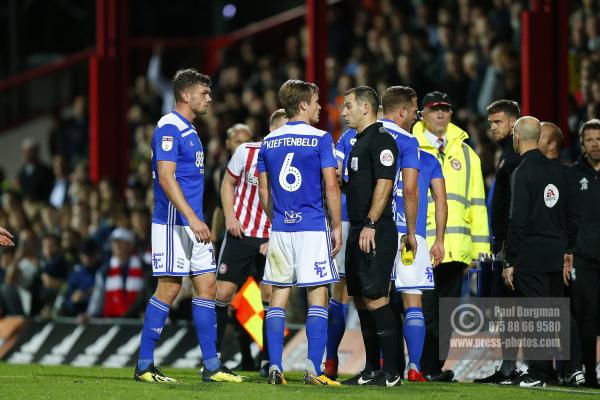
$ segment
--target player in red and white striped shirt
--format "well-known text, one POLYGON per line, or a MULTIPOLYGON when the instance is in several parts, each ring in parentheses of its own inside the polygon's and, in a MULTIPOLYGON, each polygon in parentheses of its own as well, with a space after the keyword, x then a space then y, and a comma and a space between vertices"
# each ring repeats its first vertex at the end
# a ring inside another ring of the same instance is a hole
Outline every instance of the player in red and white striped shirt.
POLYGON ((233 209, 229 212, 225 212, 227 229, 230 234, 237 237, 245 236, 255 238, 269 238, 270 224, 260 202, 258 194, 258 179, 256 165, 261 142, 251 142, 240 145, 232 157, 227 167, 228 182, 223 184, 221 190, 221 198, 229 196, 231 186, 237 185, 233 209))
MULTIPOLYGON (((227 231, 221 249, 217 271, 217 290, 216 301, 217 327, 217 350, 219 352, 228 320, 228 309, 231 301, 239 286, 243 284, 251 274, 259 283, 262 279, 268 246, 268 241, 271 225, 261 205, 258 192, 257 158, 261 142, 248 142, 242 144, 237 148, 229 162, 221 187, 221 198, 227 231)), ((275 129, 286 122, 285 114, 281 114, 278 109, 273 115, 270 122, 270 130, 275 129)), ((270 286, 261 284, 261 290, 263 305, 268 308, 270 296, 270 286)), ((260 360, 268 360, 268 355, 263 354, 260 360)), ((263 348, 265 352, 267 347, 263 342, 263 348)), ((263 334, 263 341, 267 336, 263 334)))

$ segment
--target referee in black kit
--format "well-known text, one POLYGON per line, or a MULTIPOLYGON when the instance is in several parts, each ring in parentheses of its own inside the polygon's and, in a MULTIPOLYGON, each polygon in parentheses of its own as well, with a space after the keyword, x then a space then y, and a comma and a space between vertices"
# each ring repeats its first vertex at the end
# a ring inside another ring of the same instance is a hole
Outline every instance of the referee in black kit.
MULTIPOLYGON (((518 119, 514 125, 513 140, 515 149, 521 156, 521 161, 511 176, 511 197, 506 252, 506 266, 503 272, 503 278, 506 285, 521 297, 531 298, 544 297, 563 297, 563 272, 572 256, 572 250, 576 235, 575 220, 573 213, 572 197, 569 192, 565 170, 561 165, 546 158, 537 147, 541 129, 539 121, 535 117, 526 116, 518 119)), ((528 361, 528 373, 512 383, 517 383, 522 387, 542 387, 553 376, 552 362, 531 360, 528 348, 523 348, 524 356, 528 361)), ((576 370, 570 362, 565 362, 565 369, 568 375, 579 381, 583 380, 582 372, 576 370)))
MULTIPOLYGON (((392 212, 392 192, 396 171, 398 148, 395 140, 376 119, 380 101, 375 90, 369 87, 362 86, 348 90, 345 95, 342 116, 349 127, 357 131, 356 140, 348 160, 348 181, 344 188, 347 198, 347 208, 350 224, 346 250, 346 275, 348 294, 353 296, 358 311, 366 354, 365 369, 342 384, 354 385, 377 384, 383 386, 399 386, 401 383, 397 368, 397 332, 395 318, 389 302, 390 279, 398 246, 398 236, 392 212), (380 348, 383 356, 383 373, 379 373, 380 348)), ((416 251, 416 241, 413 234, 411 244, 416 251)))

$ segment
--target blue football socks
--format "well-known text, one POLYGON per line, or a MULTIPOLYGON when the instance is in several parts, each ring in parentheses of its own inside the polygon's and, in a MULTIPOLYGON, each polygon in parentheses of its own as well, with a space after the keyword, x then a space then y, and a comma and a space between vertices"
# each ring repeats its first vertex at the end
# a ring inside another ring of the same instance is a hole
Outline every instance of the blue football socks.
POLYGON ((314 373, 318 376, 322 374, 321 365, 327 341, 327 336, 328 314, 327 308, 318 306, 309 306, 306 326, 306 331, 308 342, 308 360, 313 363, 314 373))
POLYGON ((160 337, 161 333, 169 314, 169 305, 160 301, 153 296, 149 301, 146 310, 141 336, 139 356, 137 366, 140 371, 144 370, 154 363, 154 352, 156 344, 160 337))
POLYGON ((285 325, 285 309, 278 307, 269 307, 269 308, 266 314, 266 324, 267 342, 269 354, 270 366, 279 368, 279 371, 283 371, 282 362, 283 344, 285 325))
POLYGON ((406 309, 403 328, 409 357, 409 368, 416 368, 419 372, 420 368, 419 362, 421 358, 425 336, 425 323, 422 308, 416 307, 410 307, 406 309))
POLYGON ((348 305, 341 303, 334 299, 331 299, 329 303, 328 312, 328 321, 327 344, 326 349, 327 359, 338 359, 338 351, 339 345, 343 337, 345 330, 348 309, 348 305))
POLYGON ((202 353, 203 361, 204 365, 209 371, 213 371, 217 369, 221 366, 217 353, 216 346, 216 323, 215 302, 211 300, 199 298, 192 298, 192 314, 195 326, 197 336, 202 353))

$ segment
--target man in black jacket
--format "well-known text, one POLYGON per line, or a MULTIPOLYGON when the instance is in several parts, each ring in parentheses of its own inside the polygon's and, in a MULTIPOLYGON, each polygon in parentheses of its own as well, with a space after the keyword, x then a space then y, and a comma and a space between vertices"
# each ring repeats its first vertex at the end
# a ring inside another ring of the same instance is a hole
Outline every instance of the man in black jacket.
POLYGON ((585 385, 595 387, 599 385, 596 373, 596 349, 597 325, 599 316, 598 307, 600 292, 600 146, 600 119, 592 119, 581 126, 579 134, 583 154, 577 162, 567 170, 568 178, 572 189, 575 193, 575 209, 579 212, 578 229, 574 251, 574 266, 577 272, 573 274, 573 297, 575 308, 575 316, 580 334, 583 357, 583 362, 585 366, 585 385))
MULTIPOLYGON (((506 252, 506 267, 502 273, 506 285, 521 297, 537 298, 542 297, 561 297, 563 278, 566 266, 570 264, 576 235, 575 220, 572 215, 573 207, 564 169, 561 165, 548 159, 539 151, 538 142, 541 128, 538 119, 528 116, 517 119, 513 131, 513 140, 515 149, 521 156, 521 162, 511 176, 511 197, 506 252)), ((543 387, 553 373, 551 361, 530 360, 528 374, 521 378, 519 384, 523 387, 543 387)), ((567 370, 574 376, 579 376, 572 366, 567 364, 567 370)), ((524 349, 525 357, 529 354, 529 349, 524 349)))
MULTIPOLYGON (((514 292, 506 287, 502 279, 502 267, 504 263, 504 252, 508 226, 508 220, 510 200, 510 176, 521 160, 514 148, 512 136, 512 130, 520 114, 519 104, 511 100, 499 100, 492 103, 487 107, 490 130, 494 138, 503 149, 498 162, 493 192, 491 193, 492 199, 492 204, 490 212, 491 222, 492 248, 495 260, 492 264, 492 297, 512 297, 514 292)), ((516 356, 519 348, 502 348, 503 360, 502 364, 492 375, 479 379, 474 380, 474 383, 508 384, 514 379, 520 374, 516 371, 516 356)))

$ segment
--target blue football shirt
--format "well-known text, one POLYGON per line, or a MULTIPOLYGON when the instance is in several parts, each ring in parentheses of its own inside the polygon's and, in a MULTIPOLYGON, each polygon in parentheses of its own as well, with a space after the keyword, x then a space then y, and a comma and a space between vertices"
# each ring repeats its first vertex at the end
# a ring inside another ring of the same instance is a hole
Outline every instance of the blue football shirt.
MULTIPOLYGON (((432 179, 444 178, 440 164, 436 157, 425 151, 419 151, 420 167, 417 184, 419 193, 418 210, 416 225, 416 234, 426 238, 427 217, 428 205, 428 192, 432 179)), ((394 200, 395 210, 394 214, 398 233, 407 233, 406 220, 404 209, 401 174, 397 181, 394 190, 394 200)))
POLYGON ((381 122, 386 130, 388 130, 394 138, 397 144, 399 152, 398 155, 397 170, 404 168, 410 168, 419 169, 419 145, 417 139, 394 122, 388 119, 380 119, 379 122, 381 122))
POLYGON ((202 144, 193 125, 177 112, 173 111, 160 119, 154 132, 151 145, 152 155, 152 164, 154 195, 154 208, 152 222, 157 224, 180 225, 190 225, 187 220, 168 199, 158 181, 158 171, 157 167, 158 161, 170 161, 176 163, 176 169, 175 176, 186 200, 199 219, 203 221, 204 155, 202 144))
POLYGON ((334 154, 334 147, 332 138, 329 133, 315 128, 301 121, 288 122, 288 123, 267 135, 264 139, 259 152, 257 165, 259 173, 267 172, 269 176, 273 206, 273 212, 272 231, 294 232, 303 231, 327 231, 327 223, 323 197, 322 168, 337 168, 337 161, 334 154))
MULTIPOLYGON (((342 179, 347 182, 348 178, 347 162, 351 151, 353 146, 356 141, 356 129, 348 129, 341 135, 337 142, 336 147, 335 153, 337 158, 342 162, 342 179)), ((341 207, 342 205, 341 220, 344 221, 349 221, 347 212, 346 203, 346 195, 343 193, 341 193, 341 207)))

